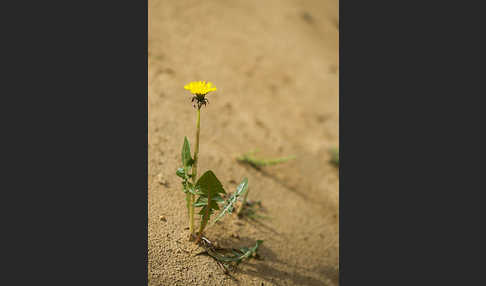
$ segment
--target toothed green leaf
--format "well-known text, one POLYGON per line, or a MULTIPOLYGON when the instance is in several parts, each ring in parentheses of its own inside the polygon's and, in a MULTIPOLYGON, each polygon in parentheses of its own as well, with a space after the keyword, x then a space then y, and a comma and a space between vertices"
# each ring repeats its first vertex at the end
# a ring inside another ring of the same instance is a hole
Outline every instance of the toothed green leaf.
POLYGON ((197 192, 200 196, 194 205, 198 207, 202 207, 199 213, 202 217, 201 218, 201 232, 205 227, 210 217, 214 210, 219 210, 217 203, 222 200, 220 194, 225 194, 224 188, 212 171, 207 171, 200 177, 196 184, 197 192))
POLYGON ((201 195, 207 196, 213 194, 215 195, 219 193, 224 194, 226 194, 222 185, 220 182, 211 170, 209 170, 204 173, 198 180, 196 184, 196 188, 201 191, 201 195))
POLYGON ((208 252, 208 254, 225 265, 229 265, 229 263, 236 263, 236 265, 239 265, 244 259, 248 259, 253 256, 257 254, 258 249, 263 242, 263 240, 257 240, 256 245, 251 248, 245 247, 243 247, 239 249, 233 249, 229 255, 223 255, 223 254, 210 249, 208 252))
POLYGON ((207 198, 205 197, 199 197, 195 203, 194 204, 195 207, 199 207, 207 205, 207 198))
POLYGON ((255 246, 251 248, 243 247, 245 248, 240 248, 240 251, 243 252, 243 255, 239 256, 239 261, 238 259, 237 264, 241 263, 243 259, 251 257, 252 255, 257 253, 259 247, 263 242, 263 240, 257 240, 255 246))
POLYGON ((193 185, 189 182, 187 184, 187 192, 188 192, 194 195, 198 195, 197 194, 196 190, 195 190, 193 185))
MULTIPOLYGON (((208 198, 206 197, 200 196, 196 202, 194 204, 195 207, 199 207, 206 206, 208 203, 208 198)), ((217 202, 221 201, 219 199, 223 200, 222 199, 222 198, 218 196, 211 198, 212 202, 211 203, 213 207, 213 209, 218 210, 219 210, 219 205, 218 207, 217 202)))
MULTIPOLYGON (((182 189, 185 194, 186 194, 186 204, 189 215, 190 209, 191 193, 193 194, 195 193, 194 186, 189 181, 189 176, 187 173, 188 171, 186 167, 182 167, 184 168, 178 168, 176 172, 176 175, 182 178, 182 184, 183 188, 182 189)), ((184 153, 184 145, 183 147, 183 155, 184 153)))
POLYGON ((231 197, 227 200, 225 205, 220 213, 215 219, 212 223, 213 224, 217 222, 219 220, 227 213, 232 213, 233 209, 234 209, 234 205, 239 197, 244 194, 247 190, 248 186, 248 179, 245 177, 242 182, 238 185, 235 193, 231 195, 231 197))

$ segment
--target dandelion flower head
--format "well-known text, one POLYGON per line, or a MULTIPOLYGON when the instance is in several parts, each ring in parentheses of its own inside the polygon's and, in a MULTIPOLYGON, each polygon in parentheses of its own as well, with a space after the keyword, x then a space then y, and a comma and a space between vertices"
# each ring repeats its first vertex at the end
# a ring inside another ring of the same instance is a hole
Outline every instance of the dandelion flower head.
POLYGON ((213 86, 211 82, 201 81, 194 81, 184 86, 185 89, 190 91, 192 94, 197 95, 205 95, 210 92, 215 90, 216 92, 217 88, 213 86))

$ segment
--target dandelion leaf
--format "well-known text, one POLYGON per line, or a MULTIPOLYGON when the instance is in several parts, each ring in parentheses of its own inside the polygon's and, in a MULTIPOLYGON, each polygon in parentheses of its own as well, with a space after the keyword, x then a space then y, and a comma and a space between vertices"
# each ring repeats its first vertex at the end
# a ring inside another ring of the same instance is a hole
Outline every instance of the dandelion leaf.
POLYGON ((232 213, 233 209, 234 209, 234 205, 240 196, 241 196, 247 191, 248 185, 248 179, 245 177, 242 182, 238 185, 235 193, 231 195, 231 197, 227 200, 223 209, 212 223, 213 224, 217 221, 221 219, 224 215, 228 213, 232 213))
POLYGON ((202 217, 201 218, 201 229, 204 229, 208 221, 214 210, 219 210, 218 202, 224 201, 220 195, 221 194, 225 194, 224 188, 212 171, 207 171, 200 177, 196 184, 197 193, 199 196, 198 200, 195 202, 194 206, 198 207, 202 207, 199 213, 202 217))
POLYGON ((187 170, 191 165, 192 167, 193 160, 191 156, 190 147, 187 137, 184 137, 184 141, 182 149, 182 163, 183 167, 187 172, 187 170))
POLYGON ((238 257, 238 259, 237 264, 241 263, 245 258, 248 258, 254 256, 252 255, 256 255, 259 247, 263 242, 263 240, 257 240, 255 246, 251 248, 245 247, 239 249, 239 250, 241 253, 238 257))
POLYGON ((220 262, 227 267, 232 263, 239 265, 243 260, 248 259, 252 257, 257 256, 258 249, 263 242, 263 240, 257 240, 256 245, 250 248, 248 247, 243 247, 239 249, 233 249, 230 254, 225 255, 210 249, 208 252, 209 255, 220 262))

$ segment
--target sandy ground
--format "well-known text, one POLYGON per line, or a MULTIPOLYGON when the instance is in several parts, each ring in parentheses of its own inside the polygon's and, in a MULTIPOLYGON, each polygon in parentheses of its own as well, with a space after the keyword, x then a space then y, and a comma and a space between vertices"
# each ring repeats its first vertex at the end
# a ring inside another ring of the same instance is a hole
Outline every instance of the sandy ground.
POLYGON ((328 147, 338 146, 338 1, 254 0, 166 1, 149 0, 149 107, 148 247, 148 285, 339 285, 339 241, 339 185, 338 170, 329 163, 328 147), (193 145, 195 138, 195 111, 190 102, 190 95, 182 86, 193 80, 211 80, 219 90, 209 95, 210 104, 202 110, 199 174, 210 169, 214 171, 228 192, 232 192, 244 176, 248 176, 250 189, 249 199, 261 200, 269 219, 254 222, 227 215, 220 224, 207 229, 206 236, 221 245, 232 247, 253 245, 257 239, 265 240, 259 252, 264 260, 252 260, 240 265, 233 278, 223 274, 217 264, 209 256, 194 256, 202 250, 187 240, 188 222, 183 191, 175 171, 180 165, 180 151, 185 135, 193 145), (259 148, 263 157, 295 155, 296 160, 259 171, 235 161, 235 155, 259 148))

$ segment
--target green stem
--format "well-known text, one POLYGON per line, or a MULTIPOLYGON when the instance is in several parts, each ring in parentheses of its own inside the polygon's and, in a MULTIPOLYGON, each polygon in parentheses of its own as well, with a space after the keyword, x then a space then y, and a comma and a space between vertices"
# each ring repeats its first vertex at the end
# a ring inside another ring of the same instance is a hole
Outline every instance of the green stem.
MULTIPOLYGON (((186 195, 186 201, 189 218, 189 222, 190 228, 191 230, 191 206, 190 208, 191 204, 191 193, 187 192, 186 195)), ((191 233, 192 235, 192 230, 191 233)))
POLYGON ((192 194, 188 194, 189 198, 189 206, 190 204, 189 210, 190 228, 190 233, 193 234, 194 232, 194 205, 193 207, 194 201, 194 195, 192 194))
POLYGON ((208 202, 208 206, 206 207, 206 211, 203 216, 201 222, 198 236, 196 242, 199 242, 202 236, 203 231, 209 219, 210 206, 211 198, 212 200, 211 193, 212 192, 208 192, 208 199, 207 197, 208 202))
MULTIPOLYGON (((193 183, 195 186, 197 179, 197 170, 198 158, 199 148, 200 126, 200 107, 198 107, 197 111, 196 132, 196 142, 194 154, 194 161, 192 167, 192 177, 193 183)), ((194 232, 194 213, 195 209, 194 205, 195 201, 195 195, 191 194, 191 198, 190 217, 190 231, 192 235, 194 232)))

